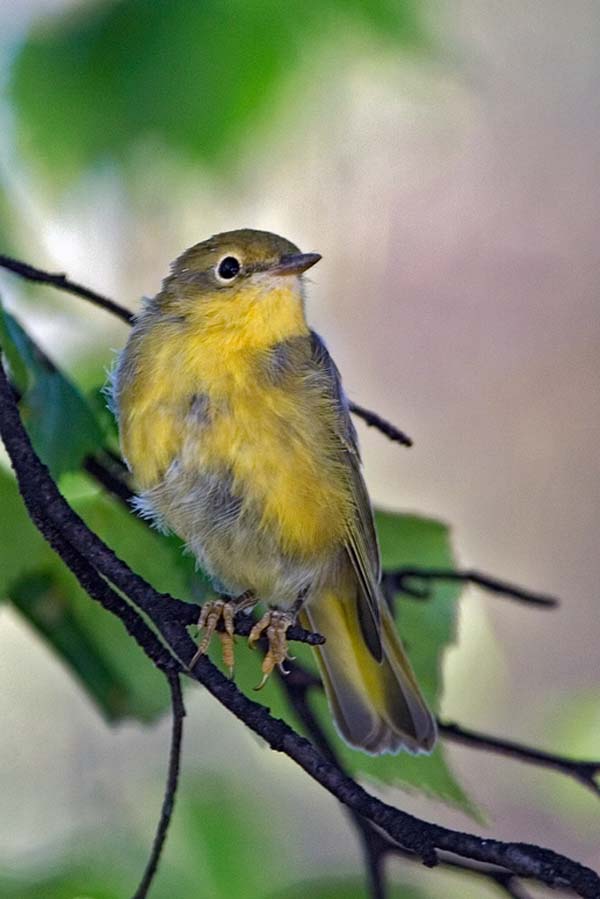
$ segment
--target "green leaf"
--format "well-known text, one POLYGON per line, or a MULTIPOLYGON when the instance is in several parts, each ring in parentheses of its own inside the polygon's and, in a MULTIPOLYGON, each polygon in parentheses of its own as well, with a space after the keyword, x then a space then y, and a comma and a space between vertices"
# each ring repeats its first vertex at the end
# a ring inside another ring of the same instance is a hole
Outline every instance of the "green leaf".
POLYGON ((80 871, 76 869, 57 874, 53 874, 48 877, 35 878, 34 876, 15 878, 0 875, 0 895, 5 899, 64 899, 122 899, 124 891, 127 887, 124 883, 113 888, 106 884, 107 875, 99 871, 92 874, 87 871, 80 871))
MULTIPOLYGON (((50 569, 53 591, 59 596, 62 607, 68 606, 77 626, 69 618, 69 633, 72 639, 68 656, 63 652, 65 621, 49 638, 55 651, 60 652, 107 717, 113 720, 126 716, 150 721, 168 706, 168 692, 164 678, 145 657, 117 619, 90 599, 63 565, 54 557, 55 563, 50 569), (113 675, 110 685, 97 663, 93 670, 89 664, 83 664, 83 654, 89 640, 94 644, 105 669, 113 675)), ((195 572, 194 559, 183 553, 180 541, 164 538, 130 511, 100 493, 78 496, 74 478, 68 484, 73 494, 72 505, 93 531, 101 537, 125 561, 159 590, 186 599, 201 592, 203 581, 195 572)))
MULTIPOLYGON (((335 731, 324 694, 313 690, 311 694, 311 703, 323 728, 349 773, 357 777, 366 776, 372 780, 417 789, 458 807, 477 817, 478 812, 456 780, 447 763, 444 749, 440 742, 430 756, 412 756, 407 753, 374 757, 348 747, 335 731)), ((424 693, 434 712, 438 709, 442 691, 441 666, 445 650, 454 642, 458 601, 461 590, 460 584, 439 582, 433 586, 431 597, 424 601, 396 596, 395 617, 406 648, 424 693)), ((454 568, 448 527, 440 522, 416 516, 377 512, 376 523, 381 545, 384 568, 389 570, 405 566, 454 568)), ((238 643, 236 654, 236 682, 255 699, 269 707, 272 713, 298 727, 301 723, 294 720, 283 691, 275 676, 259 694, 252 690, 260 681, 260 652, 250 652, 238 643)), ((316 673, 316 667, 310 650, 304 645, 294 644, 293 653, 300 663, 316 673)), ((219 665, 218 648, 214 646, 212 658, 219 665)))
POLYGON ((11 319, 8 313, 5 313, 0 302, 0 347, 8 363, 13 384, 22 395, 26 391, 29 383, 29 374, 25 363, 14 341, 11 326, 11 319))
MULTIPOLYGON (((58 557, 34 530, 21 503, 12 502, 14 487, 6 483, 10 478, 4 474, 0 480, 3 501, 8 498, 10 505, 10 529, 26 537, 16 549, 3 541, 0 555, 4 593, 18 611, 63 661, 84 687, 104 716, 112 721, 128 716, 150 721, 168 706, 168 693, 163 677, 148 661, 118 620, 90 598, 58 557), (10 560, 11 551, 16 556, 17 562, 10 560)), ((111 532, 113 546, 126 550, 135 545, 138 553, 145 551, 157 561, 167 553, 159 537, 131 515, 131 524, 120 521, 117 509, 114 516, 107 515, 103 507, 110 502, 101 497, 75 502, 76 509, 101 531, 111 526, 119 528, 119 533, 111 532)))
MULTIPOLYGON (((150 721, 168 706, 168 693, 163 677, 145 657, 117 619, 91 600, 30 522, 14 482, 8 473, 0 470, 0 501, 3 513, 0 517, 0 597, 7 598, 75 675, 106 718, 113 721, 127 716, 150 721)), ((195 573, 193 560, 182 553, 180 541, 162 537, 130 512, 89 486, 85 478, 70 476, 64 485, 75 509, 116 552, 159 589, 184 598, 201 594, 204 583, 195 573)))
MULTIPOLYGON (((378 38, 392 47, 425 45, 416 0, 343 0, 306 0, 301 4, 283 4, 273 0, 231 0, 227 4, 211 0, 123 0, 82 6, 33 31, 14 62, 10 91, 16 110, 18 131, 22 144, 52 178, 72 178, 90 166, 108 161, 132 162, 132 151, 142 143, 159 143, 195 161, 224 164, 248 144, 248 135, 261 123, 272 120, 274 110, 285 108, 286 92, 300 111, 298 92, 292 93, 293 76, 315 59, 315 51, 331 41, 339 47, 341 34, 378 38)), ((352 42, 353 54, 361 43, 352 42)))
MULTIPOLYGON (((395 618, 420 685, 433 711, 438 711, 442 692, 441 665, 445 649, 456 641, 457 604, 462 589, 460 583, 439 581, 433 585, 431 596, 424 601, 396 596, 395 618)), ((403 567, 442 568, 455 569, 448 525, 438 521, 414 515, 401 515, 380 511, 375 514, 384 570, 394 570, 403 567)))
POLYGON ((0 467, 0 548, 0 600, 5 600, 11 583, 37 567, 47 556, 47 545, 27 515, 14 478, 4 469, 0 467))
POLYGON ((238 896, 248 899, 265 899, 265 886, 273 875, 285 868, 289 849, 279 841, 267 821, 262 825, 260 808, 249 798, 247 789, 218 772, 211 772, 210 776, 189 784, 180 807, 176 833, 183 843, 181 850, 189 860, 186 873, 193 882, 202 879, 207 893, 213 899, 227 899, 238 896))
POLYGON ((75 387, 40 351, 14 317, 0 307, 0 341, 9 361, 12 375, 21 394, 20 411, 34 447, 55 478, 68 471, 78 470, 86 456, 97 451, 103 442, 103 433, 90 407, 75 387))
POLYGON ((78 611, 78 601, 74 594, 76 588, 62 577, 58 569, 49 566, 16 581, 10 588, 10 597, 14 605, 43 638, 52 645, 53 649, 73 671, 108 718, 116 719, 129 713, 130 693, 125 679, 111 662, 109 655, 102 643, 102 629, 90 632, 78 611))

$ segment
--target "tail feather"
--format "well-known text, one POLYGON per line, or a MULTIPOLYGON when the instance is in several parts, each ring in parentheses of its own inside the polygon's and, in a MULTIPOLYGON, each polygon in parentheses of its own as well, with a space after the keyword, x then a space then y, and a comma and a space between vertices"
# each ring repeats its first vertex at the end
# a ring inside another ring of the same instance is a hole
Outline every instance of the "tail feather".
POLYGON ((330 706, 340 733, 349 744, 373 754, 394 753, 403 748, 415 753, 431 751, 436 739, 435 722, 423 698, 385 602, 381 602, 381 637, 383 656, 380 663, 374 658, 365 642, 359 620, 354 588, 329 591, 306 605, 302 612, 303 626, 324 635, 328 640, 323 646, 315 647, 321 673, 330 706))

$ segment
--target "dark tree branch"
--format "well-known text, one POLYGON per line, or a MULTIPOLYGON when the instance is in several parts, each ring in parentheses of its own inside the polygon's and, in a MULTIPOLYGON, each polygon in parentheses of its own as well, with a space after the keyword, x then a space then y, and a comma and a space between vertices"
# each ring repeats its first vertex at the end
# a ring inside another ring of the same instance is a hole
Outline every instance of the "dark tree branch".
POLYGON ((413 445, 412 439, 394 425, 383 418, 379 415, 353 402, 349 402, 349 408, 352 413, 363 420, 369 427, 374 427, 386 436, 393 442, 409 447, 413 445))
POLYGON ((514 758, 524 762, 555 770, 571 777, 591 790, 596 796, 600 796, 600 785, 597 779, 600 774, 600 761, 586 760, 577 760, 528 746, 518 742, 483 734, 477 731, 453 723, 438 721, 438 732, 447 739, 475 748, 514 758))
POLYGON ((62 273, 49 273, 0 253, 0 266, 12 272, 22 278, 33 282, 47 285, 82 298, 102 308, 116 316, 126 323, 131 324, 133 319, 133 314, 112 300, 84 286, 70 280, 62 273))
POLYGON ((85 471, 89 474, 100 484, 124 504, 131 510, 130 504, 135 494, 123 479, 111 469, 112 468, 97 456, 88 456, 84 461, 83 466, 85 471))
POLYGON ((417 598, 427 598, 430 594, 429 588, 420 588, 410 584, 411 579, 430 582, 439 580, 469 582, 483 588, 490 592, 505 596, 525 604, 551 608, 556 606, 560 603, 555 597, 536 593, 490 576, 472 569, 458 570, 439 568, 423 568, 406 566, 394 571, 386 571, 383 575, 383 582, 385 590, 405 592, 417 598))
MULTIPOLYGON (((461 861, 445 853, 440 853, 440 864, 448 869, 467 874, 484 878, 496 884, 505 895, 511 896, 515 899, 534 899, 525 890, 516 875, 495 866, 473 862, 461 861)), ((410 859, 406 853, 397 850, 397 854, 410 859)))
POLYGON ((150 856, 141 881, 133 896, 133 899, 145 899, 156 873, 172 816, 179 778, 182 742, 183 736, 183 721, 186 713, 183 701, 180 682, 178 674, 170 673, 168 677, 171 693, 172 715, 172 728, 167 779, 161 813, 150 856))
MULTIPOLYGON (((282 751, 347 807, 381 829, 395 842, 418 856, 428 865, 436 865, 438 848, 462 857, 499 865, 515 875, 533 877, 545 884, 569 886, 582 896, 597 899, 600 894, 600 878, 592 870, 550 850, 530 844, 503 842, 456 831, 416 818, 375 798, 347 776, 308 741, 297 734, 284 722, 273 719, 265 708, 250 700, 205 657, 201 657, 188 674, 199 682, 228 709, 277 751, 282 751)), ((96 598, 107 601, 107 607, 121 618, 143 648, 149 647, 164 670, 179 659, 187 667, 197 649, 181 623, 160 621, 156 616, 157 607, 169 600, 136 575, 82 522, 60 495, 47 470, 35 454, 20 419, 14 397, 4 372, 0 369, 0 431, 14 468, 23 497, 33 519, 65 561, 84 582, 76 569, 83 558, 85 570, 93 568, 122 592, 149 617, 160 634, 160 641, 143 621, 130 621, 129 613, 136 614, 128 602, 120 609, 116 604, 117 595, 113 589, 104 597, 98 588, 96 598), (166 660, 157 651, 143 627, 161 650, 167 644, 166 660)))

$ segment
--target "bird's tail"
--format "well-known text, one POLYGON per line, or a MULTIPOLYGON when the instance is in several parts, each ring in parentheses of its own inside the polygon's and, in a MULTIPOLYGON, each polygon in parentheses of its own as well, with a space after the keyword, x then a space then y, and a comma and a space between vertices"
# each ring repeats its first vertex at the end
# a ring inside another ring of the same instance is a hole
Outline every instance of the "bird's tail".
POLYGON ((435 721, 424 700, 396 630, 395 624, 385 602, 381 601, 381 637, 383 656, 380 663, 373 657, 364 639, 359 619, 356 594, 357 586, 354 578, 349 577, 346 585, 327 590, 304 607, 300 619, 303 626, 326 636, 326 643, 315 648, 328 700, 339 732, 349 744, 372 754, 394 753, 403 748, 415 753, 431 751, 436 739, 435 721))

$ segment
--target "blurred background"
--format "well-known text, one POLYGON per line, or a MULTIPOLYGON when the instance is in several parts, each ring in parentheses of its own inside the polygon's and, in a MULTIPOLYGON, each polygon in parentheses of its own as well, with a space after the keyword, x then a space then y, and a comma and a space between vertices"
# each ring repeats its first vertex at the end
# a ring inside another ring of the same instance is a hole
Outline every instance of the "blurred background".
MULTIPOLYGON (((327 340, 351 398, 389 418, 410 434, 416 445, 408 451, 359 426, 368 485, 379 508, 415 512, 449 523, 458 562, 562 598, 558 611, 538 611, 469 590, 462 597, 456 643, 445 655, 442 714, 463 724, 575 756, 599 756, 600 413, 599 409, 600 281, 600 11, 595 1, 324 0, 282 4, 269 0, 11 0, 0 0, 0 249, 48 270, 61 271, 135 309, 141 296, 155 294, 170 263, 183 249, 221 230, 255 226, 279 233, 324 258, 311 275, 308 319, 327 340)), ((143 865, 160 803, 169 720, 106 722, 65 666, 12 606, 0 608, 0 757, 4 806, 0 829, 0 876, 7 896, 106 899, 127 895, 143 865)), ((289 762, 269 753, 199 689, 188 690, 182 790, 155 897, 299 897, 360 896, 361 861, 355 836, 336 803, 289 762)), ((539 842, 597 868, 600 808, 591 793, 556 774, 450 744, 449 767, 479 813, 475 823, 463 809, 388 786, 381 794, 430 819, 506 839, 539 842)), ((86 390, 99 383, 128 330, 105 313, 0 273, 1 298, 53 358, 86 390)), ((403 897, 496 896, 481 882, 392 860, 390 876, 403 897)))

